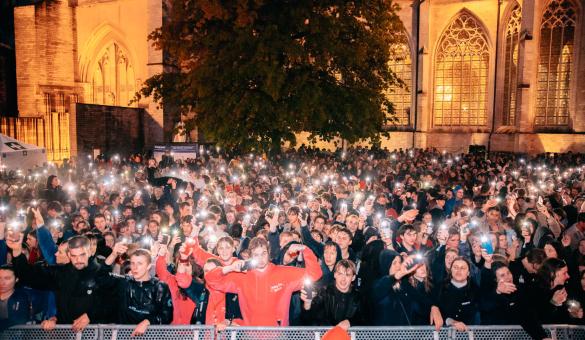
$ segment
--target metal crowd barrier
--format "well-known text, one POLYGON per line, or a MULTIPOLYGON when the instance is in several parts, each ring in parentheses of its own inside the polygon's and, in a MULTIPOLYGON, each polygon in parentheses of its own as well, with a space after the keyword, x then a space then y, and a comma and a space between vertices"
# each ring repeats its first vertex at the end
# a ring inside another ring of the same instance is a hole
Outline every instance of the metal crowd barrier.
MULTIPOLYGON (((459 332, 452 328, 445 327, 437 332, 434 327, 426 326, 418 326, 416 327, 352 327, 349 332, 352 340, 376 340, 389 339, 412 340, 491 340, 495 339, 506 340, 533 340, 520 326, 469 326, 467 332, 459 332)), ((319 340, 330 327, 229 327, 224 331, 217 334, 217 340, 319 340)), ((549 325, 544 327, 552 340, 585 340, 585 326, 559 325, 549 325)))
POLYGON ((153 325, 149 326, 145 334, 138 337, 131 336, 135 326, 129 325, 90 325, 82 332, 76 333, 72 330, 71 325, 58 325, 53 331, 45 331, 38 325, 27 325, 23 326, 16 326, 4 331, 0 336, 0 340, 155 340, 162 339, 185 340, 217 340, 215 328, 211 326, 159 326, 153 325))
MULTIPOLYGON (((143 336, 131 337, 132 332, 136 326, 128 325, 90 325, 83 332, 77 333, 73 332, 70 325, 59 325, 52 331, 48 332, 41 329, 39 325, 14 326, 0 334, 0 340, 148 340, 170 339, 207 340, 320 340, 323 335, 330 327, 229 327, 218 334, 213 326, 149 326, 147 331, 143 336)), ((470 326, 467 332, 458 332, 452 328, 443 328, 438 332, 432 327, 422 326, 420 327, 351 327, 350 332, 351 340, 375 340, 390 339, 413 340, 486 340, 498 339, 505 340, 532 340, 520 326, 470 326)), ((544 326, 552 340, 585 340, 585 326, 559 325, 544 326)))

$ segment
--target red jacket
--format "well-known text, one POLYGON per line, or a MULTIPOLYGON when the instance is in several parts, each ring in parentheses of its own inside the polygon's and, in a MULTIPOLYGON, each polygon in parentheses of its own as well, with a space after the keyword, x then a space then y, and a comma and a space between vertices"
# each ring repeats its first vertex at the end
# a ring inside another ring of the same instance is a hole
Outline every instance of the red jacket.
POLYGON ((280 326, 289 326, 289 311, 291 295, 302 288, 305 278, 309 278, 315 283, 322 275, 321 268, 316 257, 312 251, 306 247, 303 252, 306 268, 291 267, 269 264, 264 271, 254 270, 245 273, 233 272, 224 275, 221 268, 217 268, 206 274, 206 282, 212 288, 227 293, 234 293, 238 294, 244 326, 278 326, 280 321, 280 326))
MULTIPOLYGON (((225 302, 226 297, 224 293, 210 287, 206 283, 206 287, 209 291, 209 295, 206 312, 206 316, 205 325, 214 325, 225 320, 226 307, 225 302)), ((233 257, 228 261, 223 261, 217 256, 206 251, 199 246, 199 244, 195 244, 193 247, 193 251, 192 255, 198 265, 203 267, 206 261, 211 258, 214 258, 220 261, 224 266, 233 263, 237 258, 233 257)), ((233 321, 239 324, 241 321, 237 319, 233 321)))
POLYGON ((167 270, 167 264, 164 256, 159 256, 156 261, 156 274, 161 281, 167 284, 171 293, 173 308, 173 319, 171 323, 173 325, 188 325, 191 323, 191 319, 196 306, 195 302, 180 292, 179 287, 179 283, 188 282, 187 288, 190 284, 192 279, 190 275, 184 273, 173 275, 167 270))

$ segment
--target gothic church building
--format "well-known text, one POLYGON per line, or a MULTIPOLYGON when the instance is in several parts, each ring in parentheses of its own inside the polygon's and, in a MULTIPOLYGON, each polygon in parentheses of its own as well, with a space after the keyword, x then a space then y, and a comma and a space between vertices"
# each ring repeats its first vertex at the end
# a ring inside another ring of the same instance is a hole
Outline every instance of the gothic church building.
MULTIPOLYGON (((397 115, 390 137, 382 146, 390 148, 430 147, 457 152, 467 151, 469 145, 486 145, 492 150, 536 153, 543 152, 585 151, 585 0, 395 0, 401 7, 399 14, 404 26, 402 44, 392 47, 395 52, 391 67, 409 86, 391 91, 397 115)), ((145 137, 145 145, 169 141, 169 132, 178 119, 176 114, 166 112, 148 99, 131 102, 134 93, 147 78, 164 70, 163 53, 154 49, 147 39, 148 34, 164 22, 163 0, 29 0, 14 9, 14 20, 18 108, 20 116, 47 114, 56 111, 68 112, 72 144, 71 154, 77 153, 76 134, 84 133, 76 128, 78 104, 90 104, 113 109, 139 107, 146 112, 151 124, 145 137)))

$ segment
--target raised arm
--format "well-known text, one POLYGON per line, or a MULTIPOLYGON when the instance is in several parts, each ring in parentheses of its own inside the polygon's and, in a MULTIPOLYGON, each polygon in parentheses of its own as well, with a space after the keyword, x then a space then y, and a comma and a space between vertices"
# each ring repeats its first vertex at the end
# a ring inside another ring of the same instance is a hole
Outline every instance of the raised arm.
POLYGON ((55 290, 58 288, 56 278, 58 274, 58 266, 53 266, 29 265, 25 256, 22 252, 22 241, 23 235, 20 234, 19 240, 7 240, 6 244, 12 251, 14 268, 17 275, 24 283, 32 288, 43 290, 55 290))
POLYGON ((313 238, 309 229, 307 226, 302 226, 301 229, 301 233, 304 245, 305 244, 306 245, 314 252, 316 256, 321 257, 323 256, 324 249, 324 245, 313 238))
POLYGON ((215 269, 205 274, 205 280, 209 287, 216 290, 226 293, 234 293, 236 294, 240 292, 241 288, 245 283, 245 273, 240 272, 244 262, 239 260, 230 265, 215 269))
POLYGON ((304 283, 304 280, 308 278, 313 282, 315 282, 321 278, 322 274, 322 270, 317 258, 313 252, 307 247, 303 245, 297 244, 293 244, 288 250, 294 252, 299 251, 303 251, 303 257, 305 260, 305 268, 288 267, 284 267, 287 271, 288 280, 293 286, 293 290, 297 291, 302 289, 304 283))
POLYGON ((55 254, 58 248, 52 238, 50 231, 43 225, 37 228, 37 235, 39 247, 41 251, 43 256, 48 264, 56 264, 56 259, 55 254))

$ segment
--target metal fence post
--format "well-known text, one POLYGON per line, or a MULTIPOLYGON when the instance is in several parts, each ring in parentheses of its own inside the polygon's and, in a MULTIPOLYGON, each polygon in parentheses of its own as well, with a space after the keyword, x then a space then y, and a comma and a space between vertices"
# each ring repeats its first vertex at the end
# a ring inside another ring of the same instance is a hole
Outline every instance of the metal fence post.
POLYGON ((354 331, 355 332, 350 332, 350 336, 351 340, 355 340, 356 338, 356 332, 354 331))
POLYGON ((557 333, 556 328, 552 328, 551 331, 551 339, 553 340, 557 340, 557 333))
POLYGON ((468 332, 468 339, 470 340, 474 340, 474 334, 473 330, 469 329, 468 332))
POLYGON ((98 332, 97 336, 97 340, 104 340, 103 329, 103 325, 99 324, 101 325, 98 325, 97 332, 98 332))
POLYGON ((455 336, 455 329, 450 327, 448 329, 448 338, 449 340, 457 338, 455 336))
POLYGON ((236 340, 237 332, 238 331, 232 330, 231 333, 231 340, 236 340))
MULTIPOLYGON (((199 338, 199 330, 195 329, 193 333, 193 340, 198 340, 199 338)), ((213 340, 213 335, 212 338, 213 340)))
POLYGON ((318 331, 315 331, 314 334, 315 337, 314 338, 315 340, 319 340, 321 339, 320 334, 318 331))

